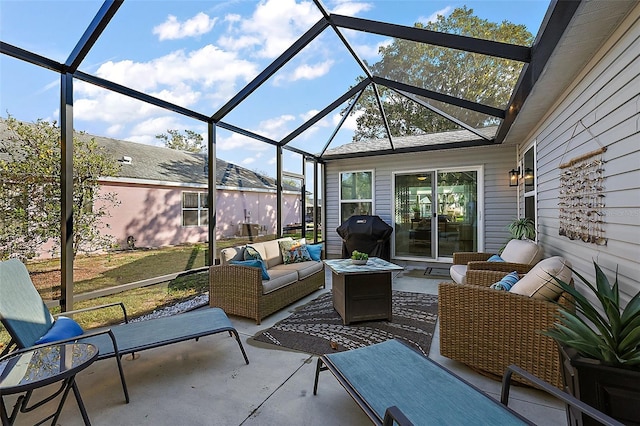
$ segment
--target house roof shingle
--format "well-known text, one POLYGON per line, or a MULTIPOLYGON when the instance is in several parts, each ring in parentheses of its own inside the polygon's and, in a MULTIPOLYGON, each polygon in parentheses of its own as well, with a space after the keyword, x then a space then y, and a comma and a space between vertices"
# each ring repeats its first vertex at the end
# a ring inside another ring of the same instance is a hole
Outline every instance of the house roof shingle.
MULTIPOLYGON (((81 133, 76 133, 77 138, 86 140, 94 138, 98 145, 102 147, 114 161, 118 161, 121 165, 118 178, 133 179, 163 183, 175 183, 207 185, 206 154, 175 150, 170 148, 155 146, 81 133), (126 157, 130 158, 130 162, 122 160, 126 157)), ((227 162, 218 158, 216 162, 216 186, 221 187, 238 189, 269 190, 275 191, 276 187, 274 179, 232 163, 227 162)), ((6 143, 9 133, 5 120, 0 118, 0 140, 6 143)), ((0 159, 8 159, 7 154, 0 151, 0 159)), ((283 186, 285 190, 295 190, 284 182, 283 186)))

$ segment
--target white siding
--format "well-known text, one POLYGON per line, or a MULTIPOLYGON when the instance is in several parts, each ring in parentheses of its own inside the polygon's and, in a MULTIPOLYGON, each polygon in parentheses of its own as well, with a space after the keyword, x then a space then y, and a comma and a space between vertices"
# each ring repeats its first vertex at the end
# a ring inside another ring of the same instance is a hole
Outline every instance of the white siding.
POLYGON ((485 229, 484 239, 486 251, 495 252, 504 244, 508 237, 506 227, 510 221, 517 217, 517 189, 509 187, 508 172, 516 165, 516 151, 514 146, 491 146, 473 148, 356 158, 330 161, 326 166, 326 200, 325 213, 327 252, 328 256, 340 256, 342 242, 335 230, 340 224, 339 213, 339 172, 358 170, 374 170, 375 180, 374 213, 392 226, 392 178, 394 172, 440 169, 456 167, 471 167, 482 166, 484 171, 484 209, 482 213, 485 229))
POLYGON ((592 261, 596 260, 612 280, 618 267, 620 287, 625 302, 640 289, 638 274, 640 270, 640 23, 640 6, 638 6, 599 51, 571 87, 559 98, 550 114, 540 123, 527 144, 535 138, 537 142, 538 203, 539 239, 547 255, 560 255, 568 259, 580 274, 593 280, 594 272, 592 261), (605 247, 566 238, 558 235, 559 223, 558 197, 559 193, 559 165, 582 154, 598 149, 602 145, 608 149, 604 154, 605 232, 608 242, 605 247))

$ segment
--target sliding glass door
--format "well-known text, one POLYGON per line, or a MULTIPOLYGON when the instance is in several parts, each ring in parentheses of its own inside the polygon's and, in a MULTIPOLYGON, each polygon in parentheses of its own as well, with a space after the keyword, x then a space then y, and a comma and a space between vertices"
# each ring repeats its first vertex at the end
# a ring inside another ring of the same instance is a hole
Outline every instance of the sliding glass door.
POLYGON ((478 246, 478 170, 447 170, 404 173, 397 173, 394 178, 394 201, 395 223, 394 242, 395 258, 449 258, 457 251, 475 251, 478 246))

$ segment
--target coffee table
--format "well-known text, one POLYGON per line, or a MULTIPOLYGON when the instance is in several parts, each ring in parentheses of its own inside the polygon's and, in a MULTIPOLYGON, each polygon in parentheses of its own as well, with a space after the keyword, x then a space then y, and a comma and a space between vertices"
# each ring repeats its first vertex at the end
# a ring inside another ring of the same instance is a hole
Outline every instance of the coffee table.
POLYGON ((30 412, 61 394, 63 395, 55 412, 36 424, 41 424, 50 419, 53 425, 57 424, 58 418, 70 390, 72 390, 77 401, 85 425, 91 425, 75 381, 76 374, 86 368, 94 362, 98 355, 98 349, 93 344, 79 343, 65 343, 21 350, 0 359, 0 417, 3 425, 13 425, 19 412, 30 412), (34 390, 57 382, 63 382, 56 392, 40 401, 28 406, 34 390), (18 397, 10 416, 4 404, 4 395, 23 393, 18 397))
POLYGON ((392 272, 403 270, 403 267, 372 256, 365 265, 354 265, 350 259, 332 259, 323 261, 332 270, 332 284, 333 306, 340 315, 345 325, 358 321, 379 320, 392 320, 392 272))

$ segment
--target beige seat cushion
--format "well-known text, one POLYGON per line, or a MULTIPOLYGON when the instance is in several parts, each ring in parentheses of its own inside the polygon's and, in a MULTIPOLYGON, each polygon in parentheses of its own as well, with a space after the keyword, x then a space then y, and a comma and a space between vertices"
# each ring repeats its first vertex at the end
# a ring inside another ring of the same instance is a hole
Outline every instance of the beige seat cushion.
POLYGON ((302 280, 322 270, 324 265, 322 261, 306 261, 302 262, 287 264, 283 264, 275 266, 272 270, 277 270, 296 271, 298 275, 298 279, 302 280))
POLYGON ((540 246, 533 241, 529 240, 523 240, 513 239, 509 241, 500 255, 505 262, 526 264, 531 265, 536 264, 542 257, 542 250, 540 246))
POLYGON ((562 288, 557 284, 553 277, 555 277, 566 283, 570 282, 572 273, 570 269, 571 265, 567 260, 559 256, 555 256, 543 260, 538 263, 510 289, 510 292, 527 296, 537 299, 550 300, 556 300, 562 292, 562 288))
POLYGON ((262 281, 263 290, 263 294, 266 294, 284 287, 296 283, 298 280, 298 273, 295 271, 282 270, 274 269, 269 269, 268 272, 270 276, 270 280, 266 281, 262 281))
POLYGON ((450 267, 450 275, 453 281, 459 284, 466 284, 466 279, 467 265, 455 264, 450 267))

